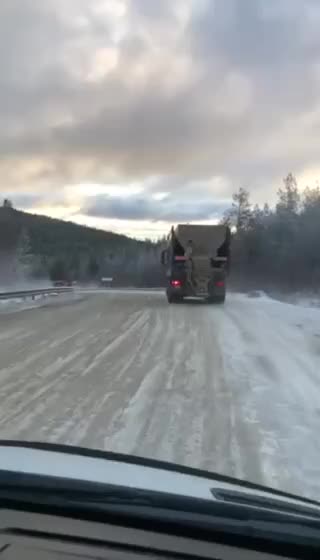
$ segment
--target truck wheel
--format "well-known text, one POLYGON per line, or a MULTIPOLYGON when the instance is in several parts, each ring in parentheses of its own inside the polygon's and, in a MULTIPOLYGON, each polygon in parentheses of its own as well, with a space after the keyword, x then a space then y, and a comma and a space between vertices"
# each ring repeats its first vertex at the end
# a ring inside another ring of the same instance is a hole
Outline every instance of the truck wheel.
POLYGON ((171 295, 167 295, 167 299, 169 304, 176 303, 181 303, 183 300, 184 299, 180 296, 178 296, 170 294, 171 295))
POLYGON ((223 304, 225 301, 225 294, 221 296, 213 296, 208 298, 208 303, 213 304, 223 304))

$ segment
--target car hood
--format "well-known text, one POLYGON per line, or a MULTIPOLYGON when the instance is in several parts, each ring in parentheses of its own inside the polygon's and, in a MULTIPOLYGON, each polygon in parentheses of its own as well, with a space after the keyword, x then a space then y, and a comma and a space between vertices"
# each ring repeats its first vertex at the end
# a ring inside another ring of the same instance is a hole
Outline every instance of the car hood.
MULTIPOLYGON (((180 496, 215 501, 217 497, 216 491, 230 491, 257 497, 281 500, 287 504, 304 505, 311 501, 260 486, 220 475, 167 463, 130 456, 61 445, 54 445, 37 443, 0 441, 0 471, 5 471, 53 477, 112 485, 127 488, 132 488, 149 491, 168 493, 180 496)), ((317 507, 320 513, 320 504, 312 502, 313 507, 317 507)))

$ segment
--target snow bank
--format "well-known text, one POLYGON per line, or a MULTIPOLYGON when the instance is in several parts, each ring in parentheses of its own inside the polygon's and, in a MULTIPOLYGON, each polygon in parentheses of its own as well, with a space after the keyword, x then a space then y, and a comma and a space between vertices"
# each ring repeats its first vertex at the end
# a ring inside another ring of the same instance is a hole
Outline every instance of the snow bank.
POLYGON ((246 295, 236 294, 230 296, 223 321, 220 340, 223 356, 226 385, 232 389, 234 407, 237 411, 240 424, 238 440, 244 456, 248 453, 251 463, 244 463, 243 471, 248 479, 257 475, 253 468, 255 458, 265 484, 320 499, 319 470, 320 446, 318 442, 320 403, 319 392, 320 370, 320 309, 281 302, 267 297, 249 299, 246 295))
POLYGON ((19 312, 30 309, 42 307, 49 305, 68 303, 79 300, 83 299, 83 295, 82 297, 81 294, 69 293, 53 293, 49 294, 41 294, 33 296, 28 296, 25 298, 12 298, 4 300, 0 300, 0 313, 12 313, 19 312))

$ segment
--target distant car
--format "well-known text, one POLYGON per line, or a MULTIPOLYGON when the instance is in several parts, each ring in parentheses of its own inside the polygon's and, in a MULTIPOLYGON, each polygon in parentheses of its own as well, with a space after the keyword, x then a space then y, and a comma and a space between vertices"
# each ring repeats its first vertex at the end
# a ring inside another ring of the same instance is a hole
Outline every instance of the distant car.
POLYGON ((102 277, 100 281, 100 286, 103 287, 111 287, 113 282, 113 278, 111 277, 102 277))
POLYGON ((56 287, 68 287, 73 285, 73 283, 72 281, 62 280, 57 280, 53 282, 53 286, 56 287))

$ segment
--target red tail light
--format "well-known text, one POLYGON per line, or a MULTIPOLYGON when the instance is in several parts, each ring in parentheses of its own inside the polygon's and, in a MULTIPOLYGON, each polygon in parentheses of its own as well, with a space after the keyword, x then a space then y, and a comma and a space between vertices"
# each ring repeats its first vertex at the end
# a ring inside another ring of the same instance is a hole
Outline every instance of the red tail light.
POLYGON ((219 280, 221 281, 216 281, 215 284, 216 287, 224 287, 224 285, 225 285, 223 280, 219 280))
POLYGON ((171 286, 176 288, 181 287, 182 284, 180 280, 171 280, 171 286))

